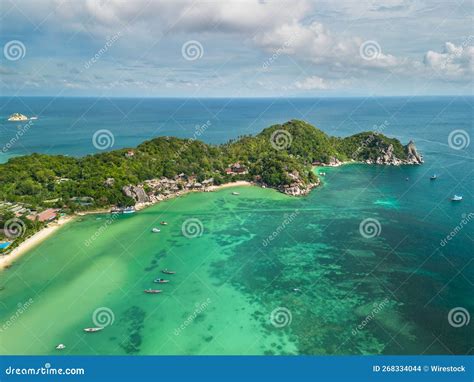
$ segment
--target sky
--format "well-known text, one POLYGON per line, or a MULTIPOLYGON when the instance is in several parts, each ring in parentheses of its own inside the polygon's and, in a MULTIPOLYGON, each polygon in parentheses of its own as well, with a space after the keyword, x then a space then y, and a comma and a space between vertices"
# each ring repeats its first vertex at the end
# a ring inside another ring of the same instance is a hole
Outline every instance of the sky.
POLYGON ((307 0, 231 0, 227 1, 149 0, 30 0, 0 0, 0 54, 0 90, 2 95, 185 97, 270 97, 440 95, 473 95, 474 55, 473 0, 359 0, 355 1, 307 0))

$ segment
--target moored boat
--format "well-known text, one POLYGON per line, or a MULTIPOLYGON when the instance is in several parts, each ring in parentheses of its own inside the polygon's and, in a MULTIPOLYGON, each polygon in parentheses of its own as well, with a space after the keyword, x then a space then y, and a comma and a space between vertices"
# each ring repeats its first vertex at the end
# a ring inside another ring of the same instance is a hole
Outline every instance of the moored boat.
POLYGON ((451 201, 462 201, 463 199, 463 197, 459 195, 454 195, 451 199, 451 201))
POLYGON ((170 281, 168 280, 164 280, 166 279, 157 278, 159 279, 155 279, 154 282, 155 283, 167 283, 170 281))
POLYGON ((160 222, 161 225, 167 225, 169 224, 165 221, 160 222))
POLYGON ((430 178, 430 180, 436 180, 438 176, 435 174, 433 174, 430 178))
POLYGON ((232 195, 240 195, 240 193, 238 192, 232 192, 232 195))
POLYGON ((87 328, 83 329, 84 331, 89 333, 96 332, 100 331, 104 329, 103 327, 90 327, 92 328, 87 328))
POLYGON ((162 270, 163 275, 164 274, 168 274, 171 275, 177 273, 174 271, 170 271, 166 269, 162 270))
POLYGON ((160 231, 161 230, 155 227, 153 229, 152 227, 152 232, 155 233, 159 233, 160 231))
POLYGON ((63 344, 58 344, 55 348, 55 349, 60 350, 64 349, 67 347, 63 344))
POLYGON ((154 289, 148 289, 144 290, 144 293, 151 294, 158 294, 162 292, 162 290, 154 289))

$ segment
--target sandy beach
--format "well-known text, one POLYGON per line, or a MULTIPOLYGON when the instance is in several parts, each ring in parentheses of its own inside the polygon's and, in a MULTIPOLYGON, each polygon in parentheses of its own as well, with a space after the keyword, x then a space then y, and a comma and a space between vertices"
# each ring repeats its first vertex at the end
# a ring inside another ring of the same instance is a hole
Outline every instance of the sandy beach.
MULTIPOLYGON (((80 212, 73 216, 62 217, 58 219, 58 221, 50 223, 44 228, 33 235, 24 241, 7 255, 0 255, 0 271, 11 264, 17 259, 32 249, 50 236, 65 224, 73 220, 77 216, 82 216, 92 214, 102 214, 110 212, 110 209, 98 209, 96 210, 80 212)), ((206 192, 211 192, 226 188, 242 186, 251 186, 255 184, 247 181, 237 181, 235 182, 226 183, 221 185, 211 186, 206 189, 206 192)), ((184 195, 190 192, 203 192, 203 190, 190 190, 171 195, 161 201, 167 200, 184 195)), ((160 202, 160 201, 154 203, 138 204, 135 206, 137 211, 160 202)))
POLYGON ((250 186, 255 185, 255 184, 248 181, 238 181, 234 182, 231 182, 219 185, 207 187, 207 191, 214 191, 218 190, 232 187, 245 186, 250 186))
POLYGON ((5 255, 0 255, 0 271, 12 263, 21 256, 39 244, 54 233, 62 226, 67 223, 73 220, 75 216, 68 216, 59 218, 56 222, 49 223, 47 226, 30 237, 23 242, 17 247, 12 250, 9 254, 5 255))

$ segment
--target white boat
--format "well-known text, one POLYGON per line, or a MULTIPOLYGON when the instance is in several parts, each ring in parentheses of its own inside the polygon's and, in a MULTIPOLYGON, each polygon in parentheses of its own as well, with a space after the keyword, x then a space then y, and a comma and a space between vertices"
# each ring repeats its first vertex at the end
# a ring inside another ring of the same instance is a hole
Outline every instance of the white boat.
POLYGON ((87 328, 83 329, 84 331, 89 333, 93 332, 97 332, 102 330, 105 328, 101 327, 90 327, 92 328, 87 328))
POLYGON ((438 176, 435 174, 433 174, 430 178, 430 180, 436 180, 438 176))
POLYGON ((160 231, 161 230, 155 227, 153 229, 152 227, 152 232, 155 233, 159 233, 160 231))
POLYGON ((35 116, 33 117, 28 118, 31 120, 36 120, 39 118, 35 116))
POLYGON ((232 195, 240 195, 240 193, 236 192, 232 192, 232 195))
POLYGON ((463 200, 463 197, 459 195, 454 195, 451 199, 451 201, 459 201, 463 200))
POLYGON ((124 208, 122 211, 123 214, 128 214, 135 213, 136 211, 134 207, 126 207, 128 208, 124 208))
POLYGON ((61 350, 66 348, 67 347, 63 344, 59 344, 55 347, 57 350, 61 350))

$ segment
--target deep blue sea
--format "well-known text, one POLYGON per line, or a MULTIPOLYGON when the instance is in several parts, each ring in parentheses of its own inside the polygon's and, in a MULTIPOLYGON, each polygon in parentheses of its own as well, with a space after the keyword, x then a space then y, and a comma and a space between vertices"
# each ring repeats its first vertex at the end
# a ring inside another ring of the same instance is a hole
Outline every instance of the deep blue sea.
MULTIPOLYGON (((33 152, 79 156, 98 152, 92 143, 92 137, 97 130, 106 129, 112 132, 115 142, 109 149, 131 147, 154 137, 166 135, 187 138, 194 137, 198 126, 209 125, 198 138, 209 143, 221 143, 244 134, 254 134, 271 125, 293 119, 305 120, 330 134, 342 136, 379 128, 384 133, 398 138, 404 142, 413 139, 424 152, 446 150, 449 132, 457 128, 472 132, 474 97, 405 98, 401 97, 384 98, 246 99, 180 99, 96 98, 0 97, 0 141, 2 147, 13 139, 14 143, 6 149, 0 150, 0 163, 12 156, 29 154, 33 152), (38 117, 19 139, 15 139, 21 124, 7 121, 8 116, 15 112, 38 117)), ((465 158, 467 153, 453 150, 447 152, 452 159, 456 157, 465 158)), ((467 149, 472 150, 473 144, 467 149)))
POLYGON ((101 272, 105 266, 102 248, 113 249, 110 260, 125 280, 118 288, 115 279, 93 278, 106 284, 93 284, 88 277, 96 271, 83 257, 82 236, 91 234, 102 222, 94 217, 71 224, 0 277, 0 283, 10 283, 3 293, 0 316, 10 317, 17 307, 19 289, 24 302, 33 283, 41 290, 41 296, 20 324, 3 335, 5 353, 50 354, 55 343, 68 340, 71 354, 90 354, 92 343, 102 355, 124 352, 109 335, 87 343, 77 335, 96 306, 112 307, 118 316, 114 328, 118 338, 143 315, 145 326, 140 354, 388 354, 472 354, 474 346, 474 246, 474 160, 473 97, 395 98, 267 99, 188 99, 0 98, 0 147, 1 160, 34 152, 78 156, 98 152, 91 141, 96 130, 107 129, 113 134, 114 148, 131 147, 155 136, 196 137, 196 131, 205 131, 197 138, 210 143, 221 143, 244 134, 255 134, 270 125, 293 119, 303 119, 332 135, 344 136, 367 130, 378 130, 405 143, 413 138, 426 163, 421 166, 372 166, 356 164, 326 169, 323 185, 304 198, 287 198, 271 190, 243 187, 238 198, 225 191, 213 194, 195 194, 170 201, 118 221, 101 239, 104 244, 87 252, 101 272), (148 269, 154 269, 158 260, 182 270, 187 284, 173 295, 169 308, 156 312, 149 299, 141 301, 143 285, 136 294, 120 295, 121 286, 134 285, 138 275, 149 281, 148 269), (156 349, 159 343, 167 344, 168 332, 185 316, 195 300, 183 300, 197 292, 201 302, 210 294, 208 287, 202 287, 202 280, 214 280, 204 285, 219 286, 211 310, 169 349, 156 349), (82 314, 75 305, 66 316, 57 290, 74 297, 88 283, 97 287, 90 301, 81 300, 82 314), (121 254, 120 248, 132 244, 165 213, 171 229, 155 244, 153 235, 121 254), (200 218, 206 230, 201 241, 184 241, 179 228, 184 217, 200 218), (281 332, 268 324, 268 314, 279 307, 290 307, 292 322, 281 332), (62 268, 63 242, 80 254, 70 268, 57 277, 48 274, 62 268), (25 350, 23 344, 47 316, 49 330, 42 333, 44 341, 25 350), (299 214, 269 246, 261 245, 295 209, 299 214), (14 112, 39 117, 28 125, 5 121, 14 112), (361 233, 361 224, 376 219, 375 232, 361 233), (49 317, 61 317, 62 333, 49 323, 49 317), (128 258, 129 251, 150 267, 144 269, 128 258), (190 277, 183 267, 194 265, 200 269, 190 277), (449 201, 454 194, 463 195, 462 203, 449 201), (132 312, 122 312, 124 306, 138 305, 132 312), (168 258, 157 249, 174 253, 168 258), (253 338, 262 334, 261 344, 253 338), (437 180, 429 180, 432 174, 438 174, 437 180), (29 288, 23 288, 25 278, 29 288))

